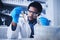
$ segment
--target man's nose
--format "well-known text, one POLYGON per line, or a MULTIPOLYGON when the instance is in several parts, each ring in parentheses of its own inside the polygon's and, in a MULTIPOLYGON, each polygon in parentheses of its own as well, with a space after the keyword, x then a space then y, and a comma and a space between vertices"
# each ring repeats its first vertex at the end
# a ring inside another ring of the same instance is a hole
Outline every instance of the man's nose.
POLYGON ((31 16, 33 16, 33 13, 30 13, 31 16))

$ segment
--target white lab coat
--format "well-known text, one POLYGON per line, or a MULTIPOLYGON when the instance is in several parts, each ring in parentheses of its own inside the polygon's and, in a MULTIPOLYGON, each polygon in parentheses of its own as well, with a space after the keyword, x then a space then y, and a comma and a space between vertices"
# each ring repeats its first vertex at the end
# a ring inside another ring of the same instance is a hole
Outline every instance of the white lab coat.
POLYGON ((7 37, 10 38, 18 38, 18 34, 20 37, 21 38, 29 38, 31 34, 31 30, 27 20, 27 16, 25 16, 25 19, 22 17, 19 18, 19 21, 18 21, 16 30, 14 31, 11 30, 11 24, 10 27, 8 29, 7 33, 7 37), (20 31, 20 36, 19 34, 20 31))

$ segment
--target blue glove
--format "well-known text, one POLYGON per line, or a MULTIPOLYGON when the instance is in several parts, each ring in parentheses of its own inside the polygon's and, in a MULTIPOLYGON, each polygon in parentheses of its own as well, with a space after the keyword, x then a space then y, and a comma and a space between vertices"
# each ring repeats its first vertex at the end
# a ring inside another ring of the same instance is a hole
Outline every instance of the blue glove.
POLYGON ((23 7, 16 7, 12 10, 11 15, 13 19, 12 21, 16 23, 18 23, 19 15, 21 14, 22 8, 23 7))
POLYGON ((39 18, 40 23, 44 26, 49 26, 50 22, 51 21, 46 18, 42 17, 39 18))

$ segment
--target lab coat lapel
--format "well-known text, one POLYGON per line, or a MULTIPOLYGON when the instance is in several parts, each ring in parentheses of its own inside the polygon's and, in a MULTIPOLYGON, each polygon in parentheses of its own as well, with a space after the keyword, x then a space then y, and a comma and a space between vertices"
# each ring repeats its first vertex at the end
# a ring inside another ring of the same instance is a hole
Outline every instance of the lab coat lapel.
POLYGON ((30 37, 31 33, 31 31, 30 27, 28 23, 27 15, 25 15, 24 24, 27 35, 27 37, 30 37))

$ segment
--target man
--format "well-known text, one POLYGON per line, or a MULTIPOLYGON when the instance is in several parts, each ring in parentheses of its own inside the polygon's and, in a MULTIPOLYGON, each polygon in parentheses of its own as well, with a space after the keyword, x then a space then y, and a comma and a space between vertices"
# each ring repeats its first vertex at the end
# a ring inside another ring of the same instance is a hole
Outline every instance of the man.
POLYGON ((42 7, 40 3, 35 1, 35 2, 33 2, 28 6, 28 15, 24 16, 22 19, 21 17, 19 18, 19 15, 21 12, 22 11, 22 8, 21 7, 20 8, 19 7, 14 9, 18 9, 13 12, 13 11, 11 12, 13 20, 12 23, 11 23, 10 28, 8 29, 8 36, 9 38, 17 38, 18 37, 18 34, 20 30, 21 36, 22 38, 35 38, 33 36, 34 35, 34 26, 37 23, 37 17, 41 14, 41 11, 42 11, 42 7), (20 13, 19 12, 20 11, 20 13), (10 34, 12 34, 10 35, 10 34), (18 10, 18 11, 17 10, 18 10), (17 11, 17 12, 16 11, 17 11), (15 14, 14 14, 15 13, 15 14), (19 20, 18 20, 19 19, 19 20))

